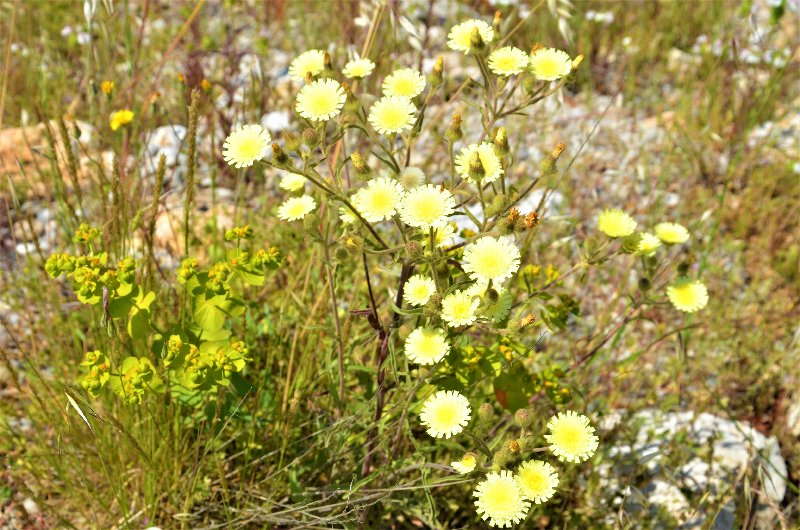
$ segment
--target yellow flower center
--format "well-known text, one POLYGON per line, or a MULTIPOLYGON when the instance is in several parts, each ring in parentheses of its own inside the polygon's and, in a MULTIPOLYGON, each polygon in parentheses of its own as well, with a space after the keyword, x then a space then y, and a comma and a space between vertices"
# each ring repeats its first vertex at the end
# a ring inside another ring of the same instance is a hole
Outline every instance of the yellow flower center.
POLYGON ((558 428, 557 432, 553 432, 554 439, 554 443, 569 452, 573 453, 577 452, 582 448, 584 431, 579 426, 569 425, 563 425, 558 428))
POLYGON ((685 284, 687 285, 675 286, 672 291, 674 297, 681 305, 692 306, 697 303, 697 294, 694 284, 685 284))
POLYGON ((329 93, 325 92, 316 92, 311 94, 306 104, 311 113, 318 116, 324 116, 336 111, 336 97, 329 93))
POLYGON ((398 129, 405 125, 408 117, 407 112, 402 109, 395 107, 385 107, 380 116, 382 124, 385 128, 390 130, 394 129, 398 129))
POLYGON ((515 509, 517 502, 517 493, 511 485, 504 482, 500 482, 489 485, 484 491, 482 499, 484 505, 493 512, 498 513, 507 513, 515 509))
POLYGON ((393 93, 399 96, 410 96, 414 94, 416 87, 412 79, 406 78, 400 78, 393 81, 393 93))
POLYGON ((527 490, 534 492, 540 492, 546 489, 549 483, 544 473, 539 469, 524 469, 519 473, 519 478, 527 490))
POLYGON ((544 76, 550 77, 555 76, 559 76, 561 71, 561 63, 551 57, 544 57, 537 62, 536 68, 539 73, 544 76))
POLYGON ((261 150, 261 143, 258 138, 248 137, 239 140, 234 147, 235 151, 235 157, 242 159, 251 159, 259 157, 261 150))
POLYGON ((458 408, 456 404, 450 403, 445 403, 438 406, 434 412, 434 422, 440 426, 451 426, 455 424, 458 416, 458 408))

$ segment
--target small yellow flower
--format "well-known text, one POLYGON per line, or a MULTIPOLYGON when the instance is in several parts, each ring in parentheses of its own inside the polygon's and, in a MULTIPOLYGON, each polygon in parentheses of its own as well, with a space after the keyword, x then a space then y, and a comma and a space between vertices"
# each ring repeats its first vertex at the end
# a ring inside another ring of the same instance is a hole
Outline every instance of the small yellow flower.
POLYGON ((429 277, 418 274, 411 277, 404 286, 404 292, 403 299, 409 304, 413 306, 422 306, 428 303, 431 296, 436 292, 436 288, 434 280, 429 277))
POLYGON ((599 439, 594 433, 595 429, 591 426, 588 418, 573 411, 567 411, 550 418, 547 425, 551 433, 544 436, 550 445, 550 449, 561 461, 577 463, 586 460, 592 456, 598 447, 599 439))
POLYGON ((360 214, 369 222, 378 222, 391 219, 395 214, 398 206, 404 195, 404 191, 400 185, 392 179, 387 177, 380 177, 370 181, 367 186, 357 191, 353 197, 353 204, 360 214))
POLYGON ((304 176, 293 173, 288 173, 280 180, 279 185, 282 189, 292 192, 295 192, 303 189, 306 183, 306 179, 304 176))
POLYGON ((489 473, 484 481, 480 482, 475 489, 473 494, 477 499, 475 503, 477 513, 491 526, 503 528, 508 527, 518 523, 525 518, 530 508, 530 502, 524 499, 521 487, 508 469, 503 471, 489 473))
POLYGON ((449 327, 456 327, 474 324, 477 318, 476 313, 479 304, 479 299, 463 291, 455 291, 445 297, 442 301, 442 319, 446 322, 449 327))
POLYGON ((360 59, 355 59, 348 62, 343 68, 342 73, 349 78, 362 78, 371 74, 375 67, 375 63, 365 57, 360 59))
POLYGON ((528 54, 517 47, 507 46, 496 50, 490 54, 488 64, 490 70, 498 75, 509 76, 521 73, 527 67, 529 60, 528 54))
POLYGON ((499 284, 509 278, 518 270, 520 262, 520 252, 514 243, 512 237, 504 237, 496 238, 489 236, 484 236, 467 246, 464 252, 463 269, 475 280, 491 281, 495 284, 499 284))
POLYGON ((114 131, 118 130, 119 128, 132 122, 134 114, 131 110, 125 109, 124 109, 111 113, 109 122, 110 124, 110 128, 114 131))
POLYGON ((201 82, 200 84, 200 88, 204 91, 208 92, 211 88, 211 84, 209 80, 204 78, 201 82))
POLYGON ((382 86, 384 93, 389 96, 395 96, 412 98, 420 94, 424 90, 426 83, 425 78, 419 71, 409 68, 402 68, 395 71, 384 79, 382 86))
POLYGON ((250 124, 241 126, 230 133, 224 142, 223 147, 223 158, 228 164, 238 168, 251 167, 255 161, 263 159, 267 155, 270 145, 271 135, 258 124, 250 124))
POLYGON ((640 234, 641 235, 636 252, 638 255, 649 256, 654 255, 657 248, 661 246, 661 240, 653 234, 646 232, 640 234))
POLYGON ((296 101, 296 110, 299 115, 309 120, 316 121, 325 121, 337 116, 340 112, 346 100, 346 96, 343 89, 335 80, 329 79, 320 79, 304 86, 298 94, 296 101))
POLYGON ((466 54, 470 53, 472 46, 471 41, 473 29, 477 28, 480 36, 484 44, 488 44, 493 41, 494 33, 492 26, 482 20, 472 19, 461 23, 451 28, 448 37, 448 46, 453 50, 462 52, 466 54))
POLYGON ((324 70, 324 51, 314 49, 306 51, 294 59, 291 63, 289 69, 289 75, 297 81, 305 81, 307 73, 311 73, 312 76, 317 76, 324 70))
POLYGON ((637 226, 637 222, 628 214, 618 209, 605 209, 598 217, 597 225, 599 230, 608 236, 614 238, 630 236, 635 230, 637 226))
POLYGON ((109 95, 113 92, 115 85, 114 81, 106 80, 101 82, 101 86, 100 84, 101 90, 104 94, 109 95))
POLYGON ((443 329, 437 328, 417 328, 408 335, 405 342, 405 352, 410 361, 422 365, 434 365, 446 356, 450 350, 450 346, 443 329))
POLYGON ((547 462, 535 460, 529 460, 521 464, 517 471, 517 480, 521 488, 525 498, 537 504, 550 500, 554 494, 559 481, 558 475, 554 467, 547 462))
POLYGON ((398 133, 411 128, 414 124, 416 108, 414 104, 406 97, 394 96, 385 96, 373 104, 370 110, 368 121, 377 132, 383 134, 398 133))
POLYGON ((707 305, 709 298, 708 291, 706 287, 702 282, 685 278, 681 278, 666 288, 666 292, 669 299, 675 308, 681 311, 689 313, 695 312, 702 309, 707 305))
POLYGON ((462 149, 455 159, 456 171, 463 179, 473 182, 470 172, 470 161, 473 156, 477 151, 485 175, 481 178, 481 183, 490 183, 496 180, 503 174, 503 170, 501 162, 494 150, 494 146, 491 143, 486 142, 479 144, 472 144, 462 149))
POLYGON ((287 200, 278 208, 278 217, 284 220, 289 221, 301 220, 309 213, 316 208, 316 203, 313 197, 305 195, 300 197, 294 197, 287 200))
POLYGON ((426 426, 428 435, 437 438, 448 438, 461 432, 468 423, 471 416, 471 408, 468 399, 456 391, 439 391, 425 401, 420 417, 422 424, 426 426))
POLYGON ((573 62, 569 55, 564 51, 551 48, 540 48, 532 53, 529 61, 530 69, 536 78, 545 81, 550 81, 559 79, 569 74, 572 70, 573 62))
POLYGON ((685 242, 689 239, 690 235, 687 229, 682 225, 675 223, 659 223, 654 229, 656 234, 660 240, 667 244, 681 244, 685 242))
POLYGON ((451 466, 460 474, 467 474, 474 470, 477 463, 476 458, 474 454, 468 452, 463 456, 461 460, 457 461, 451 462, 451 466))
POLYGON ((404 197, 399 208, 402 221, 410 226, 426 230, 431 228, 445 226, 448 216, 453 213, 456 205, 454 197, 449 191, 439 186, 429 184, 411 189, 404 197))

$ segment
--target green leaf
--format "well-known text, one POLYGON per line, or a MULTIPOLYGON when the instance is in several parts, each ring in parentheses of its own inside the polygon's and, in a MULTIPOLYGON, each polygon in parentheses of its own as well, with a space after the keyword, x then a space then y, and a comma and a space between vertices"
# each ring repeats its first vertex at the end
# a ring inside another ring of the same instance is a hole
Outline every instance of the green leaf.
POLYGON ((493 383, 495 395, 499 403, 508 410, 512 411, 529 406, 527 405, 532 393, 531 375, 519 364, 514 364, 505 372, 496 377, 493 383))

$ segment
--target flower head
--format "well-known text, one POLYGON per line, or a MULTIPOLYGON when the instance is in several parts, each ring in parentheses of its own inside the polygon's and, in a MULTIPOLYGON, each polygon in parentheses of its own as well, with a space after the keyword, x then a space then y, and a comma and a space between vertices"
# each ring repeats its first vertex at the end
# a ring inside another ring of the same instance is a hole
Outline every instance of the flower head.
POLYGON ((422 423, 427 427, 427 431, 430 436, 438 438, 448 438, 461 432, 468 423, 471 416, 471 407, 466 397, 455 391, 439 391, 425 401, 420 417, 422 423))
POLYGON ((551 48, 540 48, 531 54, 529 62, 530 69, 536 78, 541 80, 548 81, 556 80, 569 74, 572 70, 573 62, 569 55, 564 51, 551 48))
POLYGON ((101 90, 104 94, 109 95, 113 92, 115 85, 116 84, 112 81, 108 80, 105 80, 101 82, 101 90))
POLYGON ((477 499, 475 502, 476 510, 483 520, 488 520, 489 525, 502 528, 509 527, 525 518, 530 508, 530 502, 524 499, 521 487, 508 469, 503 471, 489 473, 484 480, 477 485, 473 494, 477 499))
POLYGON ((476 466, 477 462, 476 458, 474 454, 469 452, 463 456, 461 460, 457 461, 451 462, 451 466, 460 474, 467 474, 474 470, 476 466))
POLYGON ((134 117, 134 113, 128 109, 124 109, 111 113, 109 121, 110 127, 113 131, 117 130, 121 127, 130 123, 131 123, 134 117))
POLYGON ((514 243, 512 238, 507 236, 498 238, 484 236, 467 246, 464 252, 463 265, 464 271, 470 274, 470 277, 476 280, 484 280, 499 284, 506 280, 518 270, 520 262, 520 252, 514 243))
POLYGON ((426 83, 425 78, 419 71, 409 68, 402 68, 395 71, 384 79, 382 87, 385 94, 389 96, 395 96, 412 98, 420 94, 424 90, 426 83))
POLYGON ((425 184, 426 175, 421 168, 411 166, 408 166, 399 172, 397 179, 406 190, 409 190, 425 184))
POLYGON ((405 196, 400 205, 400 216, 404 223, 417 228, 428 229, 445 225, 448 216, 452 214, 455 208, 455 200, 449 190, 429 184, 411 189, 405 196))
POLYGON ((659 239, 665 243, 670 244, 680 244, 685 242, 689 239, 690 235, 687 229, 682 225, 675 223, 660 223, 656 225, 654 230, 659 239))
POLYGON ((312 76, 316 76, 322 72, 324 68, 324 51, 314 49, 306 51, 294 59, 289 66, 289 75, 297 81, 305 81, 307 73, 311 73, 312 76))
POLYGON ((304 188, 307 179, 303 176, 292 173, 288 173, 280 180, 279 185, 282 189, 293 192, 304 188))
POLYGON ((498 179, 503 173, 501 162, 494 150, 494 146, 491 143, 485 142, 480 144, 472 144, 462 149, 455 159, 456 171, 462 178, 471 182, 475 181, 470 175, 470 162, 476 152, 477 153, 484 173, 480 183, 490 183, 498 179))
POLYGON ((341 86, 334 79, 319 79, 303 87, 298 94, 296 101, 296 110, 299 115, 307 119, 314 121, 324 121, 332 118, 339 114, 346 100, 346 96, 341 86))
POLYGON ((550 418, 547 425, 551 434, 546 434, 545 438, 550 445, 550 450, 562 461, 575 463, 586 460, 592 456, 597 448, 599 442, 598 437, 594 434, 595 430, 591 425, 588 418, 573 411, 567 411, 550 418))
POLYGON ((652 256, 655 252, 657 248, 661 246, 661 240, 653 234, 646 232, 642 232, 639 240, 636 252, 637 254, 645 256, 652 256))
POLYGON ((355 59, 348 62, 343 68, 342 73, 349 78, 362 78, 371 74, 375 67, 375 63, 365 57, 360 59, 355 59))
POLYGON ((278 217, 287 221, 293 221, 303 219, 305 216, 316 208, 316 203, 313 197, 306 195, 299 197, 294 197, 287 200, 278 208, 278 217))
POLYGON ((432 365, 438 362, 446 356, 450 350, 450 345, 446 338, 445 332, 440 328, 418 328, 412 331, 405 340, 405 353, 411 362, 423 365, 432 365))
POLYGON ((255 161, 263 159, 269 151, 271 138, 270 134, 258 124, 242 125, 230 133, 224 142, 223 147, 223 157, 226 162, 234 167, 238 168, 251 167, 255 161))
POLYGON ((488 62, 489 69, 497 75, 509 76, 521 73, 527 67, 529 60, 528 54, 517 47, 507 46, 498 49, 490 54, 488 62))
POLYGON ((351 224, 357 221, 358 219, 352 211, 348 208, 343 206, 339 208, 339 217, 343 224, 351 224))
POLYGON ((479 300, 467 293, 462 291, 456 291, 443 298, 442 302, 442 319, 451 327, 456 327, 473 324, 477 320, 476 311, 479 305, 479 300))
POLYGON ((709 299, 708 291, 705 285, 699 281, 686 278, 681 278, 666 288, 666 293, 668 298, 674 307, 682 312, 692 313, 704 308, 707 304, 709 299))
POLYGON ((598 216, 597 225, 599 230, 608 236, 613 238, 629 236, 634 232, 637 226, 637 222, 628 214, 618 209, 606 209, 598 216))
POLYGON ((409 278, 404 287, 404 292, 403 299, 412 306, 421 306, 427 304, 432 294, 436 293, 436 288, 434 280, 429 277, 418 274, 409 278))
POLYGON ((372 180, 368 183, 366 187, 360 189, 353 197, 353 204, 360 214, 369 222, 378 222, 389 219, 395 215, 398 206, 404 195, 404 191, 400 185, 393 179, 386 177, 380 177, 372 180))
POLYGON ((521 464, 518 469, 516 478, 521 488, 525 498, 532 501, 537 504, 548 501, 554 494, 559 481, 558 475, 554 467, 547 462, 535 460, 529 460, 521 464))
MULTIPOLYGON (((441 226, 434 227, 434 243, 437 248, 443 248, 449 246, 455 239, 456 235, 453 223, 448 223, 441 226)), ((424 242, 425 246, 429 246, 430 242, 429 238, 424 238, 424 242)))
POLYGON ((401 132, 412 127, 414 123, 416 108, 414 104, 406 97, 394 96, 385 96, 372 105, 368 118, 369 122, 378 133, 387 134, 401 132))
POLYGON ((493 40, 494 32, 491 25, 481 20, 475 19, 471 19, 453 26, 448 35, 448 45, 452 50, 464 52, 466 55, 472 50, 472 36, 473 30, 477 28, 480 37, 484 44, 488 44, 493 40))

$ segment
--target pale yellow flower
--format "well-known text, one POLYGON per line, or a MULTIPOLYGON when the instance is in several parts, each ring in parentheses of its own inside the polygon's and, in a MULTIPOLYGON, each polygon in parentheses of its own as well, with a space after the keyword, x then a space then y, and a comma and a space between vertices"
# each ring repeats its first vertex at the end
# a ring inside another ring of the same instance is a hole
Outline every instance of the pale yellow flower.
POLYGON ((527 499, 537 504, 550 500, 554 494, 559 481, 558 475, 554 467, 547 462, 536 460, 529 460, 521 464, 518 468, 516 478, 522 490, 523 496, 527 499))
POLYGON ((548 81, 556 80, 565 76, 571 72, 573 66, 573 62, 569 55, 564 51, 551 48, 540 48, 532 53, 530 57, 529 64, 531 71, 537 79, 548 81))
POLYGON ((446 322, 449 327, 458 327, 473 324, 477 319, 476 311, 479 305, 479 299, 461 291, 456 291, 444 297, 442 301, 442 319, 446 322))
POLYGON ((308 72, 313 76, 317 76, 324 70, 324 52, 321 50, 309 50, 296 57, 291 63, 289 69, 289 75, 296 80, 305 81, 308 72))
POLYGON ((408 279, 404 287, 404 292, 403 299, 409 304, 413 306, 422 306, 428 303, 431 296, 436 292, 436 288, 434 280, 427 276, 417 274, 408 279))
POLYGON ((409 166, 401 170, 397 178, 404 189, 409 190, 421 186, 425 183, 426 177, 422 169, 417 167, 409 166))
POLYGON ((293 173, 288 173, 280 180, 279 185, 282 189, 292 192, 298 191, 301 189, 303 189, 306 183, 306 179, 304 176, 293 173))
POLYGON ((251 167, 255 161, 262 160, 267 155, 270 145, 271 135, 258 124, 250 124, 241 126, 230 133, 224 142, 223 147, 223 159, 230 165, 237 168, 251 167))
POLYGON ((466 397, 455 391, 439 391, 425 401, 420 417, 422 424, 426 426, 429 435, 436 438, 448 438, 461 432, 468 423, 471 416, 471 407, 466 397))
POLYGON ((520 486, 509 470, 489 473, 483 481, 478 484, 474 491, 476 511, 491 526, 503 528, 508 527, 518 523, 525 518, 530 508, 530 502, 525 500, 520 486))
POLYGON ((302 219, 316 208, 316 203, 313 197, 305 195, 300 197, 294 197, 287 200, 278 208, 278 217, 287 221, 293 221, 302 219))
POLYGON ((412 98, 422 93, 426 85, 425 77, 419 71, 409 68, 402 68, 395 71, 384 79, 382 86, 385 95, 412 98))
POLYGON ((635 230, 637 226, 637 222, 628 214, 618 209, 606 209, 598 216, 597 225, 599 230, 608 236, 614 238, 630 236, 635 230))
POLYGON ((472 49, 471 41, 473 29, 477 28, 482 41, 485 45, 491 43, 494 37, 494 32, 491 25, 481 20, 473 19, 461 23, 451 28, 448 37, 448 47, 456 51, 460 51, 468 55, 472 49))
POLYGON ((490 183, 496 180, 503 174, 503 170, 501 162, 494 150, 494 146, 490 143, 484 142, 480 144, 472 144, 462 149, 455 159, 456 172, 464 179, 474 183, 474 179, 470 176, 470 162, 474 153, 478 152, 478 156, 484 171, 484 175, 481 179, 481 184, 490 183))
POLYGON ((341 86, 335 80, 329 79, 319 79, 303 87, 298 94, 295 107, 298 114, 306 119, 314 121, 325 121, 337 116, 340 112, 346 100, 346 96, 341 86))
POLYGON ((529 59, 528 54, 517 47, 507 46, 496 50, 490 54, 488 62, 489 69, 497 75, 509 76, 521 73, 527 67, 529 59))
POLYGON ((594 429, 591 425, 588 418, 573 411, 567 411, 550 418, 547 425, 550 432, 545 438, 549 444, 549 448, 561 461, 577 463, 586 460, 592 456, 598 447, 599 441, 594 429))
POLYGON ((368 118, 369 122, 378 133, 385 134, 398 133, 411 128, 415 120, 416 107, 408 98, 397 96, 385 96, 372 105, 368 118))
POLYGON ((489 236, 484 236, 469 244, 464 251, 463 264, 464 271, 468 273, 472 279, 477 280, 491 281, 495 284, 499 284, 509 278, 518 270, 520 263, 520 252, 511 237, 507 236, 496 238, 489 236))
POLYGON ((636 252, 638 255, 649 256, 654 255, 657 248, 661 246, 661 240, 653 234, 646 232, 640 234, 640 238, 636 252))
POLYGON ((395 215, 396 210, 404 195, 404 191, 398 182, 388 177, 379 177, 370 181, 367 186, 357 191, 353 198, 353 204, 360 214, 369 222, 378 222, 391 219, 395 215))
POLYGON ((455 207, 455 199, 449 191, 439 186, 429 184, 414 188, 407 192, 402 201, 399 208, 402 221, 410 226, 427 230, 431 228, 444 226, 449 215, 453 214, 455 207))
POLYGON ((362 78, 371 74, 375 67, 375 63, 365 57, 360 59, 355 59, 348 62, 343 68, 342 73, 349 78, 362 78))
POLYGON ((457 461, 451 462, 451 466, 460 474, 467 474, 471 472, 475 469, 477 462, 475 455, 472 453, 466 453, 461 460, 457 461))
POLYGON ((675 223, 660 223, 653 229, 660 240, 667 244, 680 244, 684 243, 689 239, 690 235, 687 229, 682 225, 675 223))
POLYGON ((708 291, 706 287, 702 282, 685 278, 681 278, 671 285, 667 287, 666 293, 670 301, 675 308, 681 311, 689 313, 695 312, 702 309, 707 305, 709 298, 708 291))
POLYGON ((431 365, 435 364, 444 358, 450 350, 450 345, 447 340, 445 332, 440 328, 432 328, 418 328, 412 331, 405 340, 405 353, 411 362, 423 365, 431 365))

